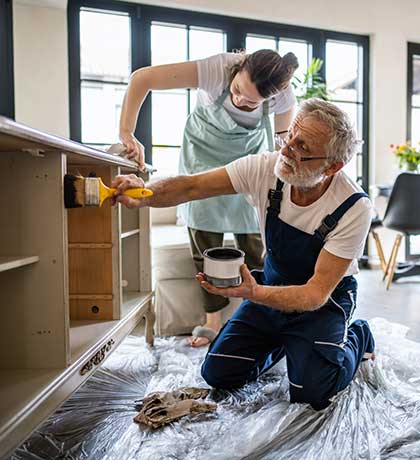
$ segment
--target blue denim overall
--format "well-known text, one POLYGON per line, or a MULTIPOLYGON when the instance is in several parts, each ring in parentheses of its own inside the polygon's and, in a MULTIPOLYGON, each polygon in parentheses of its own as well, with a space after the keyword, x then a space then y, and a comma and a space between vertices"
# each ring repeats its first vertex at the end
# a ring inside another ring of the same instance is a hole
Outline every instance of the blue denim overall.
MULTIPOLYGON (((202 375, 208 384, 217 388, 237 388, 257 378, 286 355, 290 397, 291 402, 310 403, 314 409, 319 410, 329 406, 330 398, 350 383, 365 353, 374 351, 374 340, 366 321, 358 320, 348 326, 356 304, 357 282, 353 276, 346 276, 339 283, 326 303, 319 309, 302 313, 286 313, 276 309, 244 300, 241 305, 211 345, 202 367, 202 375)), ((328 233, 333 230, 342 216, 359 199, 368 195, 356 192, 343 202, 333 213, 326 216, 314 234, 309 234, 282 221, 279 217, 283 183, 278 180, 276 190, 269 190, 269 205, 266 218, 266 242, 267 252, 263 272, 252 272, 259 284, 275 286, 284 285, 303 285, 312 277, 317 259, 328 233)))

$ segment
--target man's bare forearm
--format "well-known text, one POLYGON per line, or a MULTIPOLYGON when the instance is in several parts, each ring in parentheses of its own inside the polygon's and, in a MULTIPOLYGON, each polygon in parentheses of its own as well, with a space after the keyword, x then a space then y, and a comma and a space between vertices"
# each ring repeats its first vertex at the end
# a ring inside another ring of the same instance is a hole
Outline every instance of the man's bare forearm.
POLYGON ((323 294, 313 286, 307 284, 300 286, 296 285, 290 286, 272 286, 258 285, 255 289, 255 293, 250 300, 256 303, 264 305, 286 312, 302 312, 315 310, 325 304, 328 298, 328 295, 323 294))
POLYGON ((148 198, 140 200, 139 206, 162 207, 168 207, 177 205, 185 202, 204 199, 216 196, 234 194, 235 192, 225 168, 222 167, 202 173, 198 173, 193 175, 182 175, 168 178, 147 184, 146 187, 153 191, 153 195, 148 198))
POLYGON ((197 193, 194 194, 194 183, 193 176, 176 176, 167 178, 154 182, 147 183, 145 187, 153 191, 153 195, 147 198, 142 199, 140 202, 141 207, 168 207, 175 206, 179 204, 199 198, 193 198, 197 193))

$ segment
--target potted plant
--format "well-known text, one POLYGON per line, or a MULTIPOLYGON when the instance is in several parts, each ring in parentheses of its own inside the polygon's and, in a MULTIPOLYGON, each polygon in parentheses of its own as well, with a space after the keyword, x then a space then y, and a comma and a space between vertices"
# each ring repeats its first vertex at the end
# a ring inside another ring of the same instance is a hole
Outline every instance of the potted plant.
POLYGON ((405 143, 397 145, 391 144, 390 146, 394 154, 399 162, 399 167, 407 171, 414 172, 418 172, 418 168, 420 163, 420 148, 413 147, 410 141, 406 141, 405 143))
POLYGON ((298 102, 314 97, 320 98, 325 100, 329 100, 329 98, 326 85, 319 73, 323 65, 323 61, 318 58, 313 58, 307 70, 301 79, 296 76, 295 75, 291 83, 295 91, 298 102))

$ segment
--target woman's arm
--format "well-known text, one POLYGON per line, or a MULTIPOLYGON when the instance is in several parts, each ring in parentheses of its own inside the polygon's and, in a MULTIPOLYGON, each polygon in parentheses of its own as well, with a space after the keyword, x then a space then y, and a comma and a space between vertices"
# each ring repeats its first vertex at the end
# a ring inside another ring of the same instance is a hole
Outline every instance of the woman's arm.
POLYGON ((149 91, 180 88, 196 88, 198 85, 198 74, 196 61, 187 62, 141 68, 135 71, 131 76, 123 102, 120 119, 119 134, 121 142, 125 145, 128 158, 137 157, 141 168, 144 166, 144 147, 134 136, 134 132, 139 112, 149 91))

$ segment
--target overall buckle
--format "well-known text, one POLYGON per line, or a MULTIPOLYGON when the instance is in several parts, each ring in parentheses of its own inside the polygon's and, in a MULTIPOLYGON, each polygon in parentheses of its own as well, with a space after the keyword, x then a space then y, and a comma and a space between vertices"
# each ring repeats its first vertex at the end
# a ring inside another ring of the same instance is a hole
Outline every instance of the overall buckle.
POLYGON ((335 218, 330 215, 327 215, 323 220, 316 232, 324 240, 328 233, 329 233, 337 226, 338 222, 335 218))
POLYGON ((280 210, 280 205, 282 198, 283 193, 281 190, 271 189, 270 189, 268 194, 268 198, 270 203, 269 207, 278 211, 280 210))

